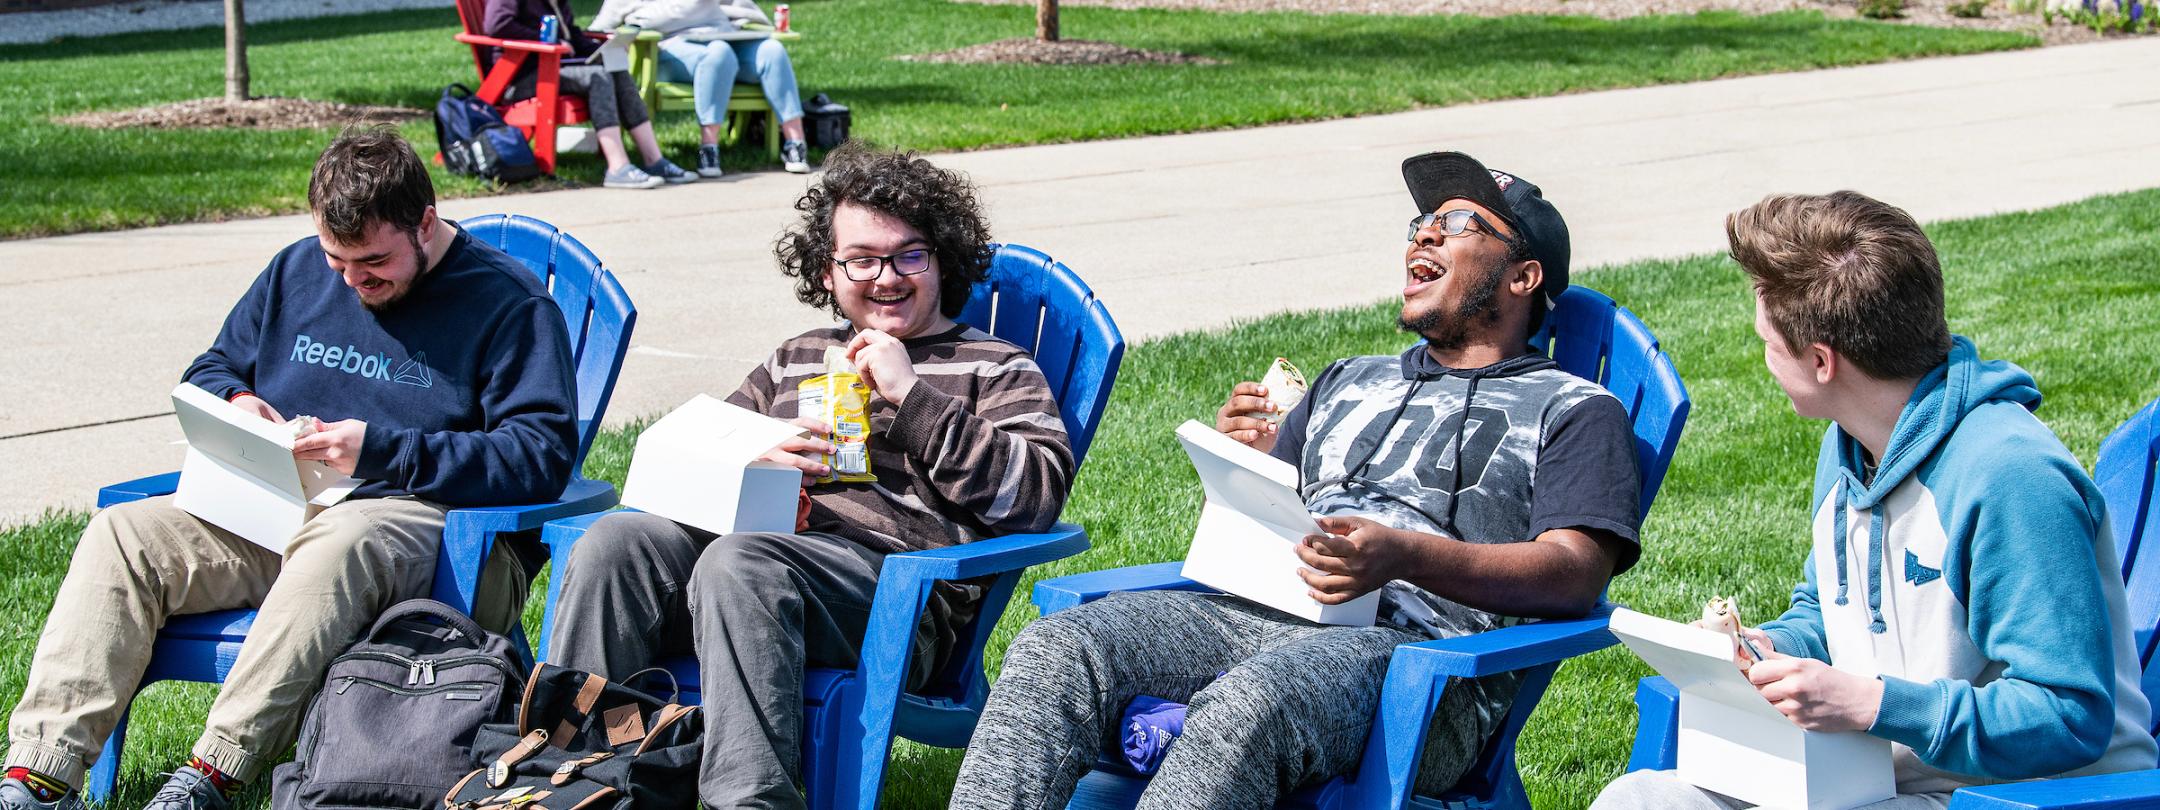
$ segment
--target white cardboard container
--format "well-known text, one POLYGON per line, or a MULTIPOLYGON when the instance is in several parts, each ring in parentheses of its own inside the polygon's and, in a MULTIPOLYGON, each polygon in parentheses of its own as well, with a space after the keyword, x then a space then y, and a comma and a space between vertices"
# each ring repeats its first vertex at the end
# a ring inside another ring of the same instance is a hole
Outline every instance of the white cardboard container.
POLYGON ((741 532, 794 532, 802 473, 794 467, 758 459, 790 437, 808 435, 806 429, 700 394, 646 428, 638 437, 621 500, 621 504, 718 534, 741 532))
POLYGON ((188 448, 174 502, 179 509, 273 551, 282 553, 302 525, 355 490, 362 482, 340 474, 321 462, 296 460, 292 455, 293 436, 285 425, 268 421, 189 383, 181 383, 171 394, 176 414, 187 440, 188 448))
POLYGON ((1309 587, 1296 572, 1305 567, 1294 551, 1304 536, 1322 531, 1296 490, 1297 472, 1294 466, 1247 446, 1199 422, 1188 420, 1176 432, 1199 474, 1207 496, 1181 574, 1191 580, 1310 621, 1330 625, 1369 626, 1374 623, 1380 592, 1376 591, 1339 605, 1324 605, 1309 597, 1309 587))
POLYGON ((1616 637, 1673 683, 1680 693, 1677 753, 1679 779, 1698 787, 1765 807, 1816 810, 1844 810, 1888 799, 1896 795, 1890 742, 1861 732, 1815 732, 1796 727, 1759 694, 1733 661, 1730 640, 1719 633, 1621 608, 1614 610, 1609 627, 1616 637))

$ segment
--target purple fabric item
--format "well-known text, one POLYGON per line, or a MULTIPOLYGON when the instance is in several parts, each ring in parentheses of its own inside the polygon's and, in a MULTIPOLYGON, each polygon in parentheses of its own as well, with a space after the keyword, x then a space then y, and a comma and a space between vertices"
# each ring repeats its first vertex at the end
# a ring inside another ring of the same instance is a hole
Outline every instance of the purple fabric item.
POLYGON ((1122 755, 1127 765, 1140 775, 1152 775, 1160 765, 1170 744, 1182 733, 1188 705, 1144 695, 1134 697, 1122 716, 1122 755))

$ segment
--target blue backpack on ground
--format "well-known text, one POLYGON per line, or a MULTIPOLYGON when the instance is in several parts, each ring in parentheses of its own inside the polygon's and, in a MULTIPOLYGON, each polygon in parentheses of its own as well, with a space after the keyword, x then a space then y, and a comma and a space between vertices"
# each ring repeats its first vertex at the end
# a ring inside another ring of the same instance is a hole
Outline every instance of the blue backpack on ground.
POLYGON ((435 111, 434 120, 439 150, 445 168, 454 174, 478 177, 500 183, 517 183, 537 177, 541 171, 534 154, 520 131, 508 125, 492 105, 478 99, 463 84, 451 84, 444 89, 435 111))

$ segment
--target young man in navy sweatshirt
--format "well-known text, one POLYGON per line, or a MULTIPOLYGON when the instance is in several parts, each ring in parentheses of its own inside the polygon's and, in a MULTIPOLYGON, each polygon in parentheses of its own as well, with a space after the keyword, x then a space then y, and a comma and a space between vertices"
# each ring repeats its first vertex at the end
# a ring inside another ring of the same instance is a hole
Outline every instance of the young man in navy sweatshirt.
MULTIPOLYGON (((438 216, 426 167, 394 129, 349 130, 323 151, 314 168, 308 195, 318 233, 280 251, 228 316, 214 343, 182 378, 274 422, 306 414, 316 418, 293 452, 367 481, 354 495, 303 525, 281 555, 194 517, 163 496, 116 506, 95 516, 81 538, 40 637, 23 695, 11 716, 0 810, 71 810, 84 806, 76 788, 128 704, 150 660, 155 633, 173 615, 253 607, 260 612, 192 752, 148 806, 157 810, 226 810, 237 790, 287 747, 329 662, 391 604, 430 592, 446 512, 451 508, 540 501, 558 496, 571 475, 576 443, 574 374, 563 315, 529 269, 438 216)), ((491 560, 480 618, 505 626, 522 600, 512 560, 491 560)))
MULTIPOLYGON (((1936 250, 1905 211, 1848 190, 1826 196, 1775 196, 1727 218, 1731 254, 1755 284, 1757 330, 1770 374, 1801 416, 1831 420, 1821 442, 1810 506, 1811 552, 1788 608, 1777 620, 1743 631, 1767 657, 1747 671, 1762 696, 1803 729, 1863 732, 1890 741, 1896 794, 1869 810, 1942 808, 1957 788, 1976 784, 2152 768, 2156 754, 2115 551, 2101 495, 2076 459, 2033 413, 2042 398, 2032 377, 2010 362, 1981 360, 1972 342, 1949 332, 1936 250)), ((1741 803, 1681 782, 1672 771, 1636 771, 1607 786, 1593 810, 1640 808, 1722 810, 1741 803)))

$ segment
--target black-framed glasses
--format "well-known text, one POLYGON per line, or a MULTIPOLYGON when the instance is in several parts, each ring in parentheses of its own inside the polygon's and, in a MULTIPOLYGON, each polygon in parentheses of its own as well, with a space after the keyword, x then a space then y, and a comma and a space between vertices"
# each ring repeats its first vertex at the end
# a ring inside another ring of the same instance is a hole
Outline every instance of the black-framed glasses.
POLYGON ((848 280, 859 282, 875 281, 889 265, 898 276, 909 276, 923 273, 930 267, 931 250, 919 248, 883 256, 864 256, 845 259, 835 259, 835 263, 841 266, 848 280))
POLYGON ((1409 223, 1409 230, 1405 240, 1415 241, 1420 231, 1436 225, 1443 237, 1455 237, 1471 232, 1482 232, 1515 249, 1519 241, 1501 233, 1486 219, 1470 209, 1455 209, 1442 214, 1425 213, 1412 218, 1409 223), (1473 221, 1478 226, 1474 229, 1468 227, 1473 221))

